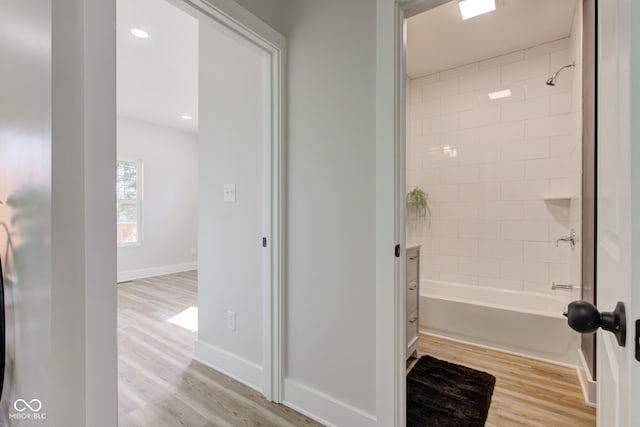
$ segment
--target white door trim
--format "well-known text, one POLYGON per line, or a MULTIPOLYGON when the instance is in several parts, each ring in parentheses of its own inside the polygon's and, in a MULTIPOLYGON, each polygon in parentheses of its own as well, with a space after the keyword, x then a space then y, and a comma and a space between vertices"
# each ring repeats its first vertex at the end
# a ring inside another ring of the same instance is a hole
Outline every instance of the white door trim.
POLYGON ((380 425, 391 425, 402 427, 406 424, 406 411, 405 322, 406 317, 404 283, 406 272, 405 254, 400 250, 400 257, 393 257, 393 247, 399 244, 401 249, 405 247, 405 195, 406 191, 405 140, 406 123, 405 100, 405 53, 404 49, 405 19, 445 3, 450 0, 377 0, 377 58, 376 147, 376 213, 377 217, 376 230, 377 239, 376 250, 376 288, 378 323, 377 332, 379 340, 376 348, 378 372, 377 393, 378 408, 382 409, 378 419, 380 425), (387 406, 392 398, 393 408, 387 406), (393 324, 393 329, 385 327, 393 324))
POLYGON ((284 362, 284 292, 285 240, 284 236, 285 192, 285 160, 284 153, 285 105, 284 101, 286 45, 286 39, 248 11, 231 0, 169 0, 174 3, 178 2, 190 6, 222 25, 267 54, 268 58, 266 66, 268 76, 266 82, 269 86, 268 96, 265 103, 268 129, 264 129, 269 135, 263 148, 263 200, 266 208, 263 212, 262 220, 264 233, 267 243, 263 256, 264 262, 262 283, 263 339, 262 350, 263 394, 269 400, 280 403, 283 398, 284 362))

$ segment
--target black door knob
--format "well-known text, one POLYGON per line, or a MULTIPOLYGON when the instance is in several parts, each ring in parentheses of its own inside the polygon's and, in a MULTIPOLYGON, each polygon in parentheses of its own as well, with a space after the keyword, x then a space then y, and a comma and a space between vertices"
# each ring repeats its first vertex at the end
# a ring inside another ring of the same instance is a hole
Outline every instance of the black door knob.
POLYGON ((594 333, 600 326, 604 330, 614 333, 620 346, 624 347, 626 339, 626 319, 624 303, 618 302, 614 311, 600 313, 595 305, 585 301, 574 301, 568 305, 567 309, 563 313, 568 319, 569 326, 576 331, 582 333, 594 333))

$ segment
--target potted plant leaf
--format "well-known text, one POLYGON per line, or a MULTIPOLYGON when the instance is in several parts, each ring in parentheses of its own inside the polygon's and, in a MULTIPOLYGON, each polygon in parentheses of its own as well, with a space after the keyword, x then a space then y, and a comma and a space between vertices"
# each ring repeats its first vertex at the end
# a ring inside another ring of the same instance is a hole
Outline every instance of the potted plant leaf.
POLYGON ((409 209, 414 211, 416 220, 416 227, 419 221, 425 221, 430 224, 431 217, 431 213, 428 201, 428 193, 427 193, 419 187, 415 187, 413 190, 408 193, 406 199, 407 205, 409 209))

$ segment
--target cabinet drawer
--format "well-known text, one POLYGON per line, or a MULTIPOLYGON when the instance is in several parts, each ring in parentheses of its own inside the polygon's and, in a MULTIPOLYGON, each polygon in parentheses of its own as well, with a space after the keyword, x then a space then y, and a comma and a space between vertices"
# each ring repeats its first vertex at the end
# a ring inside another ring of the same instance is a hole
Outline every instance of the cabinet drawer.
POLYGON ((406 346, 410 345, 411 342, 418 336, 418 332, 419 328, 418 329, 419 321, 417 311, 413 311, 408 314, 406 328, 406 346))
POLYGON ((409 313, 416 311, 417 313, 418 303, 418 292, 417 279, 408 282, 406 292, 406 312, 409 313))
POLYGON ((407 280, 408 282, 418 278, 418 270, 419 266, 418 265, 419 259, 418 250, 412 250, 407 253, 407 270, 406 268, 407 280))

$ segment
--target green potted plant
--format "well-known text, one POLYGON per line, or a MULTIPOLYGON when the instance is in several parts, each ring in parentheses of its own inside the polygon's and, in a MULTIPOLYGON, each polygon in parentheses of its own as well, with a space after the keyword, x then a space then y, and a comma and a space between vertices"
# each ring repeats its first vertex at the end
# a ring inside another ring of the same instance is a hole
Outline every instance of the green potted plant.
POLYGON ((415 211, 417 221, 427 221, 427 223, 430 223, 431 213, 428 201, 428 193, 427 193, 419 187, 415 187, 413 190, 408 193, 406 198, 407 206, 411 209, 415 211))

